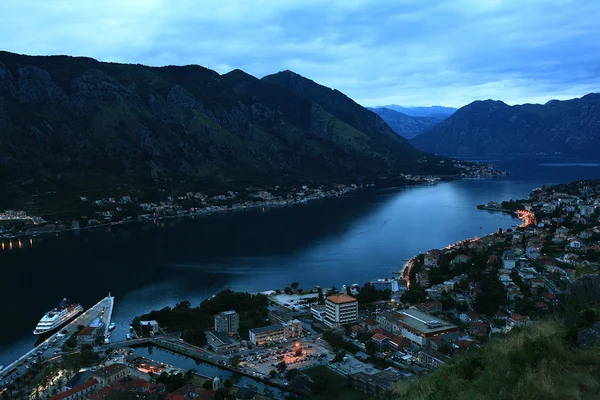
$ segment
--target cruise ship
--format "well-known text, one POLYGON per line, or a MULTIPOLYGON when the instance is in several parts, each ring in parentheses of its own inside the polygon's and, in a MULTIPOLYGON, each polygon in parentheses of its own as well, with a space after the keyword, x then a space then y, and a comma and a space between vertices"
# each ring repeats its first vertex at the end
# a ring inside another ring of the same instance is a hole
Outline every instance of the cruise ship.
POLYGON ((68 302, 66 298, 59 303, 58 307, 46 313, 38 323, 34 332, 35 335, 42 335, 53 331, 61 327, 83 311, 82 305, 68 302))

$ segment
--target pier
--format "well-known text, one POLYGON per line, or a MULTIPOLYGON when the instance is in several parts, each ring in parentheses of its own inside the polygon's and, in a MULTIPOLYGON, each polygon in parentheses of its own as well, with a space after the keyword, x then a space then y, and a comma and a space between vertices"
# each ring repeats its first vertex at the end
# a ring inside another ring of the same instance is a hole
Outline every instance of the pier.
POLYGON ((114 298, 110 294, 84 312, 75 319, 38 345, 2 370, 0 373, 0 380, 4 380, 8 376, 16 372, 18 377, 25 372, 27 364, 33 361, 42 356, 45 361, 55 357, 54 351, 61 348, 62 346, 72 335, 77 333, 79 325, 87 326, 93 321, 98 318, 105 324, 105 334, 107 332, 114 305, 114 298))

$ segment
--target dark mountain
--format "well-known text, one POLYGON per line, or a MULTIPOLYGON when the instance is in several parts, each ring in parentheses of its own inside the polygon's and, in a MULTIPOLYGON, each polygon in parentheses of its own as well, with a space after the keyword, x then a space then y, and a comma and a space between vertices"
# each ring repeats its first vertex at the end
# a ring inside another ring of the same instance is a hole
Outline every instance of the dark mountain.
POLYGON ((447 118, 458 110, 456 108, 440 106, 420 107, 405 107, 397 105, 392 104, 379 107, 377 108, 387 108, 392 110, 397 111, 410 116, 419 117, 427 117, 434 118, 441 121, 447 118))
POLYGON ((406 114, 383 107, 368 109, 379 115, 396 133, 409 140, 427 130, 440 123, 441 120, 429 117, 417 117, 406 115, 406 114))
POLYGON ((489 155, 554 153, 594 155, 600 147, 600 94, 589 94, 583 97, 566 101, 552 101, 545 104, 529 104, 509 106, 500 101, 476 101, 460 109, 449 118, 411 141, 417 147, 423 150, 440 154, 465 155, 489 155))
POLYGON ((363 108, 344 95, 289 72, 274 75, 260 80, 238 70, 223 75, 196 65, 156 67, 99 62, 91 58, 60 56, 36 57, 0 52, 0 179, 4 193, 67 189, 74 191, 148 187, 177 188, 238 188, 253 184, 337 183, 356 180, 362 177, 388 176, 400 173, 454 173, 436 157, 422 153, 396 134, 375 114, 363 108))

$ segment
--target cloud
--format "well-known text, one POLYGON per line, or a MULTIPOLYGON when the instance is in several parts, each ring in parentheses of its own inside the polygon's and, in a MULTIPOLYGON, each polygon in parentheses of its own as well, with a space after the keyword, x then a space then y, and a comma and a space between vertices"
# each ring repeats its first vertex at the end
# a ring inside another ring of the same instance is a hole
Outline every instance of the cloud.
POLYGON ((0 6, 0 49, 20 53, 86 55, 100 60, 155 65, 178 64, 200 64, 224 73, 237 67, 259 77, 289 68, 322 84, 339 89, 365 106, 382 104, 427 105, 436 104, 460 106, 478 99, 502 99, 510 104, 576 97, 600 89, 600 26, 597 22, 598 12, 594 2, 583 0, 457 0, 450 1, 394 0, 363 1, 359 0, 201 0, 98 0, 80 3, 70 0, 3 0, 0 6))

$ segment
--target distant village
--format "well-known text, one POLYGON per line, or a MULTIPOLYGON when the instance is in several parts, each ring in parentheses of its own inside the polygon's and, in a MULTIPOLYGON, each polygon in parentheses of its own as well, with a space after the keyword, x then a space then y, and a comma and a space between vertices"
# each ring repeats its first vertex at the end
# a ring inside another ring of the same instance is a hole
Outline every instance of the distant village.
MULTIPOLYGON (((204 215, 216 213, 229 212, 255 208, 282 207, 304 203, 313 200, 337 196, 362 188, 375 186, 372 183, 309 187, 305 185, 293 188, 285 188, 276 186, 269 190, 248 188, 243 192, 228 191, 227 193, 211 196, 201 192, 188 192, 178 195, 165 195, 164 200, 156 202, 145 202, 136 196, 124 195, 119 197, 91 198, 80 196, 77 201, 83 215, 74 219, 69 218, 47 221, 39 216, 29 216, 25 210, 8 210, 0 214, 0 237, 7 239, 19 236, 79 229, 95 226, 112 224, 136 220, 151 220, 171 217, 204 215)), ((491 165, 475 163, 466 163, 453 159, 454 166, 462 171, 460 178, 504 176, 505 172, 495 170, 491 165)), ((408 184, 434 184, 440 181, 440 176, 400 174, 400 178, 408 184)))

